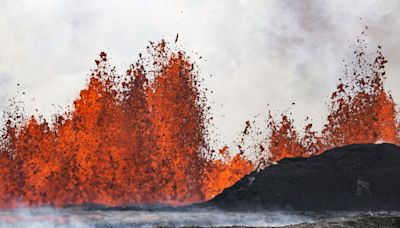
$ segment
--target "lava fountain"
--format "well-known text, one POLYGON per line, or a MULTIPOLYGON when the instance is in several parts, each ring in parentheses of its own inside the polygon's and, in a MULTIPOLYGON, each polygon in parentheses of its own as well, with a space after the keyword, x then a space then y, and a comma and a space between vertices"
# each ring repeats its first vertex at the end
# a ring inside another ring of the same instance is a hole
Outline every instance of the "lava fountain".
MULTIPOLYGON (((399 126, 397 116, 396 105, 391 96, 384 87, 384 82, 386 78, 385 66, 388 62, 382 53, 380 45, 374 53, 367 53, 366 30, 357 39, 356 44, 352 46, 354 59, 345 66, 344 77, 340 78, 335 90, 331 95, 328 108, 329 112, 325 124, 320 132, 312 130, 313 124, 308 122, 301 134, 294 126, 294 120, 287 115, 281 114, 277 121, 270 112, 267 118, 267 124, 261 140, 250 147, 250 153, 258 155, 253 163, 255 167, 262 168, 286 157, 306 157, 315 155, 327 150, 345 145, 383 142, 399 144, 399 126)), ((248 121, 239 146, 245 142, 246 137, 257 138, 258 130, 254 130, 252 135, 249 135, 251 125, 248 121)))
POLYGON ((0 206, 6 208, 18 205, 33 206, 49 205, 54 206, 62 206, 72 204, 94 203, 111 206, 122 205, 164 204, 177 205, 203 201, 210 198, 235 182, 253 169, 251 164, 240 157, 210 160, 210 153, 207 137, 207 110, 205 97, 199 87, 198 73, 190 59, 183 51, 171 51, 165 41, 148 45, 146 57, 142 56, 136 63, 131 65, 124 76, 118 75, 113 67, 109 64, 106 53, 102 52, 91 75, 88 83, 74 102, 72 111, 54 117, 55 121, 51 124, 41 117, 26 118, 22 115, 10 114, 5 127, 1 143, 0 164, 0 206))
POLYGON ((200 86, 199 73, 194 62, 182 50, 171 50, 167 42, 150 43, 145 54, 122 75, 117 74, 115 68, 110 66, 106 53, 101 52, 87 84, 73 104, 71 111, 54 116, 53 122, 40 117, 26 117, 20 113, 17 103, 13 104, 18 109, 7 116, 0 144, 0 208, 12 208, 18 206, 60 206, 92 203, 110 206, 159 204, 180 205, 204 201, 210 199, 252 171, 264 168, 285 157, 307 157, 335 147, 356 143, 373 143, 377 141, 399 143, 396 106, 391 96, 384 87, 386 61, 379 46, 371 63, 366 52, 365 32, 363 33, 354 47, 354 61, 346 66, 345 76, 340 80, 330 99, 329 114, 321 132, 314 131, 312 123, 308 123, 301 134, 293 125, 294 120, 283 113, 278 121, 269 114, 267 124, 263 127, 266 133, 260 142, 245 148, 246 137, 252 137, 252 133, 259 134, 248 121, 237 147, 215 150, 211 149, 207 126, 210 122, 206 100, 200 86), (248 158, 249 152, 254 158, 248 158))

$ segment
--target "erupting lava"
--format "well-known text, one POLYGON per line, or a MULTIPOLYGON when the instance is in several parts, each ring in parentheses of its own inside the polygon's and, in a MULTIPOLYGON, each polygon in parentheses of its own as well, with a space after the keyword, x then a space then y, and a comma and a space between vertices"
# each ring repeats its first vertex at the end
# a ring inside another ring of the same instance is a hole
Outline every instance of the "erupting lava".
POLYGON ((379 46, 371 63, 368 61, 367 48, 365 38, 366 34, 365 30, 358 39, 354 49, 354 61, 350 64, 346 66, 345 77, 340 79, 336 89, 331 96, 331 101, 329 109, 330 113, 327 118, 327 122, 320 133, 312 130, 312 123, 307 124, 302 135, 297 132, 293 125, 294 120, 285 115, 281 114, 281 121, 276 121, 270 114, 268 118, 268 130, 267 135, 259 147, 264 150, 263 144, 268 143, 264 146, 268 148, 267 154, 260 152, 256 162, 257 167, 262 168, 269 164, 264 160, 274 161, 278 161, 286 157, 305 157, 315 155, 321 153, 326 150, 341 146, 359 143, 373 143, 381 141, 397 144, 399 143, 399 129, 397 117, 396 106, 390 94, 384 89, 385 71, 385 65, 387 62, 381 51, 381 46, 379 46))
MULTIPOLYGON (((0 161, 0 207, 7 208, 19 205, 36 206, 45 205, 62 206, 70 204, 95 203, 111 206, 133 204, 162 204, 179 205, 208 200, 253 170, 262 168, 285 157, 311 156, 334 147, 355 143, 369 143, 381 140, 398 144, 398 127, 394 102, 383 86, 386 60, 378 47, 375 59, 370 65, 367 60, 365 42, 360 38, 355 51, 355 60, 331 97, 330 113, 322 132, 313 131, 311 123, 306 126, 303 134, 299 134, 293 126, 293 120, 284 114, 278 122, 270 114, 267 128, 269 133, 260 144, 253 147, 251 153, 259 155, 255 161, 246 160, 242 145, 238 145, 240 153, 229 153, 228 147, 222 148, 217 156, 208 143, 206 100, 199 88, 198 73, 190 59, 183 51, 171 51, 164 41, 148 46, 147 57, 142 57, 128 69, 126 75, 120 77, 109 64, 106 53, 101 53, 87 85, 74 102, 72 111, 55 117, 51 124, 41 117, 26 118, 15 113, 10 115, 6 122, 1 142, 0 161)), ((248 135, 251 127, 248 121, 243 134, 248 135)))
POLYGON ((165 204, 176 205, 203 201, 210 198, 252 170, 250 163, 237 156, 232 159, 210 161, 207 140, 205 99, 198 87, 198 75, 188 57, 181 51, 170 51, 165 41, 148 46, 148 58, 141 57, 137 63, 130 66, 125 77, 119 76, 109 64, 105 53, 101 53, 86 88, 81 91, 79 98, 75 100, 73 111, 56 117, 52 126, 42 118, 31 117, 27 120, 15 114, 10 115, 4 131, 0 156, 0 207, 10 207, 17 205, 50 205, 61 206, 69 204, 95 203, 108 205, 147 204, 165 204), (224 179, 218 179, 219 173, 223 173, 224 179))

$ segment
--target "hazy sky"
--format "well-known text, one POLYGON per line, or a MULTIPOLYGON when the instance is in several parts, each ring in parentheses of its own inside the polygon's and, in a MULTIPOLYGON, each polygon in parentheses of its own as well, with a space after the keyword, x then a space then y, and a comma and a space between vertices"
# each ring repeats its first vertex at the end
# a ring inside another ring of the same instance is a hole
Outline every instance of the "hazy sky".
POLYGON ((0 100, 2 109, 7 105, 7 99, 15 95, 19 83, 19 90, 27 92, 20 96, 25 101, 28 112, 36 108, 47 116, 57 112, 55 106, 68 106, 83 87, 100 51, 106 51, 110 56, 111 62, 122 74, 128 65, 137 59, 139 52, 144 52, 149 40, 156 41, 164 38, 172 42, 179 32, 180 42, 189 54, 196 53, 204 58, 198 62, 205 83, 214 93, 208 93, 220 139, 228 143, 243 129, 245 120, 251 120, 254 115, 269 111, 286 111, 290 106, 299 128, 304 122, 304 118, 309 115, 320 127, 323 122, 328 98, 343 70, 342 60, 347 58, 352 52, 349 47, 367 24, 371 50, 378 44, 383 44, 383 53, 389 59, 387 87, 392 91, 395 101, 400 102, 399 78, 400 68, 398 62, 400 58, 400 2, 395 0, 376 1, 370 0, 348 1, 284 0, 243 0, 153 1, 149 0, 137 1, 108 1, 96 0, 90 1, 68 0, 0 0, 0 100))

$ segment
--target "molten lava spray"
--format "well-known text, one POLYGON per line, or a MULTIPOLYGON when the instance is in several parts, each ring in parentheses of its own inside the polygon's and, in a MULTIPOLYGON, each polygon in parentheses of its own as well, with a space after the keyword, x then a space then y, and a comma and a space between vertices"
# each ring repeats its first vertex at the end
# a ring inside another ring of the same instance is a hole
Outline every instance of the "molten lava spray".
POLYGON ((165 41, 148 46, 147 58, 142 57, 128 69, 125 76, 117 75, 114 68, 109 65, 106 53, 101 53, 86 88, 81 91, 79 98, 74 101, 73 111, 54 117, 54 124, 50 124, 42 118, 31 117, 26 120, 21 116, 11 115, 4 130, 0 157, 1 161, 0 172, 0 207, 10 207, 17 205, 48 205, 61 206, 69 204, 96 203, 112 206, 134 204, 164 204, 177 205, 203 201, 210 198, 232 184, 253 169, 250 163, 237 156, 231 159, 210 161, 208 154, 206 106, 204 97, 199 89, 198 72, 183 51, 170 51, 165 41))
POLYGON ((308 123, 304 129, 304 133, 300 135, 293 125, 294 120, 283 114, 281 115, 281 119, 277 122, 270 113, 268 119, 267 134, 263 142, 259 144, 261 149, 268 147, 268 154, 260 153, 255 162, 255 166, 263 168, 270 164, 264 160, 277 161, 287 157, 307 157, 321 153, 326 150, 346 145, 360 143, 374 143, 382 141, 395 144, 399 142, 399 129, 397 119, 396 105, 391 96, 384 88, 384 80, 386 79, 385 66, 387 62, 381 51, 381 46, 378 46, 377 51, 371 55, 366 53, 367 47, 365 39, 366 34, 365 30, 358 39, 356 45, 354 45, 354 60, 350 64, 346 65, 345 77, 340 79, 336 89, 332 94, 327 121, 320 133, 312 130, 312 123, 308 123), (369 62, 369 55, 376 56, 369 62))
MULTIPOLYGON (((266 127, 268 133, 259 144, 252 144, 250 152, 257 158, 247 160, 243 137, 236 151, 225 147, 216 152, 210 149, 207 128, 209 121, 205 98, 199 87, 198 73, 190 58, 182 51, 171 51, 165 41, 149 45, 146 55, 130 66, 125 75, 118 75, 109 64, 106 53, 101 53, 87 85, 74 102, 72 111, 56 116, 51 124, 40 116, 27 118, 17 112, 9 115, 5 124, 0 145, 0 207, 9 208, 19 205, 34 206, 46 205, 61 206, 71 204, 96 203, 110 206, 134 204, 161 204, 178 205, 198 202, 210 199, 255 169, 261 169, 285 157, 305 157, 317 154, 331 148, 356 143, 368 143, 380 141, 399 143, 399 129, 396 119, 396 105, 384 88, 386 60, 378 47, 375 59, 370 63, 367 59, 365 42, 363 33, 355 47, 355 61, 348 65, 345 74, 332 94, 327 121, 321 132, 312 131, 312 123, 308 123, 301 135, 293 126, 293 120, 286 115, 281 115, 277 122, 270 113, 266 127)), ((242 136, 249 136, 253 129, 249 121, 242 136)))

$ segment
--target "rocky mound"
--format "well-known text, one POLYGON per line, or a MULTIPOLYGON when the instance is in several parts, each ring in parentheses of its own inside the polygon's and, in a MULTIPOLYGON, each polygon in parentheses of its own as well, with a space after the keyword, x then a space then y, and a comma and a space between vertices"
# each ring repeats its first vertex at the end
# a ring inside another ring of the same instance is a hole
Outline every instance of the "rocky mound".
POLYGON ((205 204, 228 210, 288 210, 315 211, 355 211, 400 210, 400 147, 390 144, 366 144, 364 145, 352 145, 333 149, 325 152, 320 155, 309 158, 294 158, 281 160, 277 165, 271 166, 260 172, 248 175, 231 187, 226 189, 219 195, 205 204))

